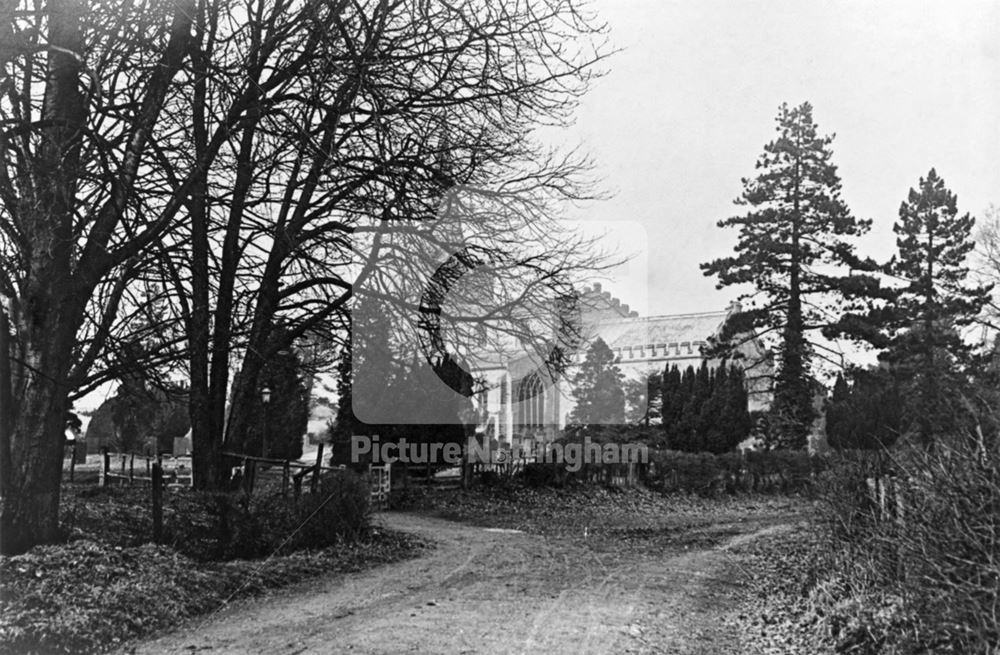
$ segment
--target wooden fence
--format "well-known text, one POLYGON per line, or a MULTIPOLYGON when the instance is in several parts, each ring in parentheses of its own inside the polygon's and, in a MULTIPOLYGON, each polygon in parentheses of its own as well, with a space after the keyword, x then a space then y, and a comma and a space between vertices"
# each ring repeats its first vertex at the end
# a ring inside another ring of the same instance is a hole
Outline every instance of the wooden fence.
POLYGON ((315 463, 309 464, 297 461, 259 457, 229 452, 222 453, 223 457, 227 458, 232 469, 234 485, 240 486, 246 494, 251 496, 259 480, 268 479, 277 480, 280 474, 280 486, 281 494, 286 497, 290 490, 296 498, 302 493, 304 479, 309 478, 309 489, 312 494, 317 492, 322 472, 342 470, 343 467, 322 466, 323 444, 319 444, 315 463))
MULTIPOLYGON (((301 494, 306 481, 311 494, 318 491, 321 476, 324 471, 344 471, 344 466, 322 466, 323 444, 319 444, 314 464, 290 460, 259 457, 229 452, 221 453, 231 467, 233 487, 242 489, 248 496, 252 495, 259 482, 268 480, 278 485, 283 496, 287 496, 290 491, 297 499, 301 494)), ((102 463, 99 473, 99 486, 107 486, 117 480, 124 484, 132 485, 138 483, 171 488, 192 486, 193 482, 191 457, 176 457, 168 455, 152 456, 133 453, 112 452, 105 449, 102 453, 102 463)), ((391 490, 391 469, 388 464, 384 466, 369 466, 369 475, 372 506, 381 509, 387 507, 389 494, 391 490)))
POLYGON ((102 461, 99 473, 99 486, 108 486, 114 479, 130 485, 137 483, 152 484, 154 477, 154 465, 159 464, 162 468, 164 484, 169 487, 190 487, 193 483, 191 457, 166 455, 151 456, 132 453, 119 453, 103 449, 102 454, 102 461))

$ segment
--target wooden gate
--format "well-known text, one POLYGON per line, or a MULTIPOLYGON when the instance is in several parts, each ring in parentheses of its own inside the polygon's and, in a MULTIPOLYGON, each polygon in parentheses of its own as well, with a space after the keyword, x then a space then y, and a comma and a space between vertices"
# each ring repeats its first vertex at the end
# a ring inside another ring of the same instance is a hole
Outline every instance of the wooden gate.
POLYGON ((369 465, 369 476, 371 492, 371 505, 379 510, 385 510, 388 506, 389 494, 391 490, 391 464, 386 464, 382 466, 369 465))

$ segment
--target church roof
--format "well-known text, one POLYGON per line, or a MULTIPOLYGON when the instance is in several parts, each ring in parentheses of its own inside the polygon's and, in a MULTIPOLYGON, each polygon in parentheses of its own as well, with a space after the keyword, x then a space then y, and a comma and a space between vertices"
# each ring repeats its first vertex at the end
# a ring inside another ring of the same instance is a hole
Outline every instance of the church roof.
POLYGON ((637 346, 704 342, 718 331, 727 315, 725 311, 716 312, 637 317, 604 322, 595 329, 598 335, 613 349, 637 346))

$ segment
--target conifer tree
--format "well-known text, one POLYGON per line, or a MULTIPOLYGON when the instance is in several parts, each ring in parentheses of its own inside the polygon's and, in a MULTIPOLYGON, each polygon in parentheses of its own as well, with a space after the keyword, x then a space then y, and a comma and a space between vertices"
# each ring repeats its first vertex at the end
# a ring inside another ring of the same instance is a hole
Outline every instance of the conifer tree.
POLYGON ((962 340, 957 328, 967 325, 978 315, 989 299, 991 288, 968 283, 967 258, 975 246, 972 236, 974 220, 968 213, 959 217, 956 197, 932 168, 901 204, 894 230, 897 236, 897 254, 884 268, 896 283, 881 289, 879 297, 887 301, 863 314, 849 314, 839 328, 840 333, 865 340, 885 350, 882 358, 896 379, 905 385, 909 420, 907 428, 927 447, 931 446, 935 435, 952 431, 965 411, 958 397, 965 382, 959 371, 971 350, 962 340))
POLYGON ((698 371, 705 370, 708 375, 708 393, 703 397, 699 411, 699 416, 697 432, 699 436, 699 445, 702 450, 709 450, 707 442, 709 432, 715 427, 717 419, 722 411, 725 400, 724 395, 719 393, 722 386, 726 384, 726 375, 724 369, 709 367, 707 361, 703 361, 702 367, 698 371))
POLYGON ((753 426, 749 410, 749 397, 746 386, 745 372, 742 367, 734 364, 729 369, 727 377, 727 385, 724 390, 726 401, 719 421, 724 427, 723 432, 725 439, 723 451, 731 450, 735 448, 750 435, 753 426))
MULTIPOLYGON (((309 401, 303 376, 304 372, 299 356, 294 349, 280 350, 268 360, 262 372, 261 383, 270 389, 269 403, 261 406, 262 420, 248 431, 248 441, 258 437, 262 440, 262 448, 266 446, 265 456, 281 459, 297 459, 303 455, 303 438, 308 429, 309 411, 309 401)), ((250 452, 257 452, 251 445, 250 452)))
POLYGON ((715 370, 711 396, 704 404, 701 409, 703 438, 699 444, 700 449, 715 453, 724 453, 732 450, 742 441, 748 437, 752 426, 748 409, 748 400, 742 368, 736 365, 728 366, 724 362, 715 370))
POLYGON ((682 375, 676 364, 675 364, 667 367, 664 373, 661 391, 662 398, 661 403, 661 417, 664 434, 668 447, 673 447, 672 443, 683 409, 685 399, 682 389, 682 375))
POLYGON ((690 450, 692 441, 691 434, 693 429, 691 425, 691 405, 695 382, 696 373, 693 366, 688 366, 681 375, 675 398, 676 408, 676 420, 672 422, 668 440, 669 448, 676 450, 690 450))
POLYGON ((616 365, 614 353, 602 339, 598 337, 588 350, 584 360, 572 381, 576 405, 568 418, 571 426, 567 431, 579 436, 594 436, 602 430, 601 426, 625 424, 625 395, 623 385, 623 375, 616 365))
POLYGON ((328 433, 328 438, 331 442, 346 443, 352 435, 357 434, 358 422, 353 412, 352 357, 352 350, 349 342, 343 346, 338 357, 336 367, 336 378, 337 406, 333 421, 329 426, 328 433))
POLYGON ((850 395, 850 389, 844 375, 838 372, 831 393, 824 406, 826 436, 828 445, 835 450, 841 449, 847 440, 844 435, 847 430, 847 424, 849 419, 847 403, 850 395))
POLYGON ((793 108, 782 104, 777 119, 778 138, 766 145, 757 165, 758 176, 743 180, 743 192, 735 204, 748 207, 747 213, 720 221, 718 226, 740 230, 734 255, 702 264, 704 274, 718 277, 718 288, 734 285, 751 285, 756 291, 741 298, 759 301, 746 311, 752 325, 759 330, 779 334, 777 366, 771 420, 778 447, 804 448, 814 415, 810 341, 807 333, 825 326, 830 320, 823 310, 824 300, 855 282, 838 270, 844 267, 870 269, 872 263, 859 260, 848 240, 867 232, 871 222, 854 218, 840 196, 841 181, 832 160, 832 136, 819 136, 809 102, 793 108))
POLYGON ((826 433, 828 445, 836 450, 852 449, 880 450, 892 445, 899 437, 903 429, 905 405, 900 386, 892 372, 886 367, 877 367, 872 369, 852 371, 848 379, 839 375, 835 382, 831 397, 826 404, 826 433))
POLYGON ((954 327, 969 324, 989 299, 990 289, 966 284, 969 271, 965 261, 975 246, 971 236, 975 220, 968 214, 959 217, 956 198, 932 167, 927 177, 920 180, 919 189, 911 189, 906 201, 902 203, 894 230, 897 235, 898 257, 889 265, 893 275, 908 281, 892 304, 895 312, 897 333, 889 350, 889 356, 911 372, 917 403, 912 407, 920 442, 930 446, 935 433, 945 429, 953 421, 949 388, 959 381, 950 375, 958 362, 954 359, 969 352, 954 327))
POLYGON ((728 400, 727 396, 728 388, 728 374, 724 365, 710 371, 710 385, 711 391, 709 396, 702 405, 700 412, 698 449, 716 453, 725 451, 726 436, 724 432, 725 428, 721 420, 728 400))
POLYGON ((705 426, 702 408, 712 395, 712 377, 706 361, 703 361, 700 367, 696 370, 689 366, 690 377, 686 371, 685 377, 689 377, 690 382, 686 384, 687 394, 673 447, 677 449, 692 452, 698 452, 704 449, 704 438, 705 426))
POLYGON ((362 303, 358 303, 347 317, 350 338, 341 351, 337 366, 337 381, 338 403, 335 419, 327 432, 331 443, 331 462, 335 464, 357 464, 350 459, 350 438, 355 435, 379 435, 383 443, 396 438, 397 426, 379 422, 381 417, 392 416, 389 407, 393 403, 394 391, 402 374, 403 367, 393 348, 388 322, 376 316, 362 303))

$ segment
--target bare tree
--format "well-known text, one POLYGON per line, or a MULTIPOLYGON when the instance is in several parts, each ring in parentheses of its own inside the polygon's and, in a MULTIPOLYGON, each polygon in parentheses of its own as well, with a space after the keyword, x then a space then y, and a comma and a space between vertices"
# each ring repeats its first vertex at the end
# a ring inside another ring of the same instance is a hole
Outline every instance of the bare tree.
POLYGON ((2 291, 11 300, 13 419, 0 440, 3 506, 0 512, 0 552, 15 553, 56 538, 64 424, 77 350, 77 335, 94 290, 115 275, 129 275, 129 262, 165 231, 173 214, 145 215, 133 193, 171 82, 181 68, 187 48, 193 4, 154 2, 143 6, 89 7, 75 0, 56 0, 46 3, 26 3, 16 8, 4 29, 18 50, 4 53, 0 107, 0 195, 3 238, 2 291))
MULTIPOLYGON (((143 349, 150 363, 170 367, 183 355, 189 369, 198 485, 211 487, 220 481, 218 453, 224 426, 228 443, 238 445, 268 351, 282 346, 269 337, 276 319, 288 324, 287 340, 336 328, 341 310, 378 263, 387 227, 437 214, 442 196, 456 185, 476 186, 491 194, 533 198, 586 196, 575 180, 580 161, 544 156, 531 136, 535 125, 564 123, 603 55, 602 28, 569 0, 546 0, 534 3, 279 0, 85 3, 81 0, 25 1, 0 8, 0 289, 10 301, 12 397, 0 427, 1 551, 10 554, 56 538, 64 420, 70 398, 110 378, 124 344, 155 335, 163 347, 143 349), (225 409, 230 367, 237 361, 241 370, 228 423, 225 409), (170 294, 170 312, 142 317, 152 295, 170 294)), ((495 249, 518 244, 525 267, 543 260, 508 232, 497 229, 495 249)), ((560 265, 534 267, 542 276, 576 266, 567 259, 560 265)))
MULTIPOLYGON (((174 144, 162 144, 169 178, 181 194, 185 145, 193 142, 195 154, 207 143, 213 159, 202 175, 202 190, 190 195, 191 229, 174 236, 191 244, 189 261, 174 262, 179 299, 188 297, 194 436, 198 485, 218 484, 218 448, 240 449, 258 392, 258 373, 274 349, 291 346, 268 338, 275 320, 281 319, 288 341, 316 332, 335 332, 347 302, 360 289, 388 289, 376 275, 395 253, 407 266, 454 238, 437 219, 448 191, 461 184, 505 209, 507 216, 479 238, 484 250, 527 253, 526 242, 536 245, 530 257, 536 272, 570 269, 571 237, 553 238, 552 208, 542 197, 582 198, 590 192, 582 177, 586 163, 541 152, 529 134, 537 123, 565 121, 574 99, 586 88, 592 66, 604 56, 594 49, 579 53, 571 42, 558 46, 572 34, 587 42, 600 33, 570 3, 558 2, 495 9, 480 2, 432 6, 400 0, 396 2, 345 3, 337 10, 307 4, 251 3, 244 10, 256 20, 231 24, 218 15, 219 6, 206 6, 195 22, 200 48, 191 58, 196 91, 181 100, 172 115, 178 126, 174 144), (233 102, 252 96, 252 108, 228 134, 226 147, 213 150, 215 117, 233 114, 233 102), (226 413, 227 388, 234 360, 239 362, 230 411, 226 413)), ((584 256, 571 265, 583 269, 584 256)))

